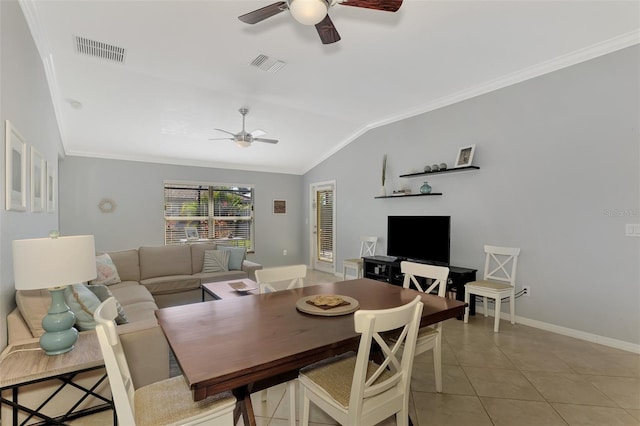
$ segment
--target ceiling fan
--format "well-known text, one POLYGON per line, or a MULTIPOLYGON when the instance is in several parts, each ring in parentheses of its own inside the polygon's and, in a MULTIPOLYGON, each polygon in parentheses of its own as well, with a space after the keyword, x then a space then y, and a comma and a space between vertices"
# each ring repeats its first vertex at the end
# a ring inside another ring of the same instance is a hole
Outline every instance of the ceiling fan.
POLYGON ((328 9, 336 4, 379 10, 384 11, 395 12, 400 8, 403 0, 291 0, 280 1, 240 16, 238 19, 243 22, 250 24, 255 24, 284 11, 289 10, 294 18, 299 22, 305 25, 315 25, 319 35, 323 44, 329 44, 337 42, 341 39, 333 23, 328 14, 328 9))
POLYGON ((226 133, 233 137, 221 138, 214 138, 208 140, 230 140, 235 142, 237 146, 244 148, 249 147, 254 142, 262 142, 276 144, 280 141, 273 139, 258 138, 266 132, 260 130, 256 130, 250 133, 245 131, 245 118, 249 111, 247 108, 240 108, 239 111, 242 115, 242 129, 239 133, 234 133, 221 129, 213 129, 215 130, 226 133))

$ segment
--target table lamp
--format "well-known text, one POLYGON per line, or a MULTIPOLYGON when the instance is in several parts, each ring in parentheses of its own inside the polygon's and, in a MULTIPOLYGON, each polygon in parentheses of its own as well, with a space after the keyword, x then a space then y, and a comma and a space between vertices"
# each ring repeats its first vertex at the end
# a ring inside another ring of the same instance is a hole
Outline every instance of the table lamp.
POLYGON ((75 322, 75 316, 66 303, 64 295, 64 291, 67 285, 89 281, 97 276, 96 269, 94 235, 59 237, 58 231, 52 231, 48 238, 17 240, 12 242, 13 250, 14 278, 16 290, 36 290, 48 288, 51 294, 52 302, 48 314, 42 319, 42 325, 45 332, 40 339, 40 345, 47 355, 57 355, 71 351, 78 337, 78 332, 73 326, 75 322))

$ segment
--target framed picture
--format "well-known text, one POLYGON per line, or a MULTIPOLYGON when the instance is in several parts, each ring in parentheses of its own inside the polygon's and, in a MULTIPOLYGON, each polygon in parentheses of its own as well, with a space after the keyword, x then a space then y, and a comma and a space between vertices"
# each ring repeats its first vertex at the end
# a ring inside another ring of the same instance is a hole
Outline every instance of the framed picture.
POLYGON ((196 227, 184 227, 185 233, 186 238, 189 240, 199 239, 199 235, 198 230, 196 227))
POLYGON ((475 144, 467 146, 460 148, 457 155, 456 160, 454 167, 462 167, 471 166, 475 149, 475 144))
POLYGON ((46 211, 49 213, 54 213, 56 209, 57 189, 55 168, 54 167, 54 163, 50 161, 46 161, 46 211))
POLYGON ((286 214, 286 200, 273 200, 273 214, 286 214))
POLYGON ((6 174, 5 178, 6 184, 6 197, 5 204, 6 210, 22 211, 26 211, 26 186, 27 154, 26 143, 22 137, 9 120, 6 120, 5 133, 5 166, 6 174))
POLYGON ((31 149, 31 212, 42 212, 45 210, 46 196, 46 163, 44 159, 37 149, 32 146, 31 149))

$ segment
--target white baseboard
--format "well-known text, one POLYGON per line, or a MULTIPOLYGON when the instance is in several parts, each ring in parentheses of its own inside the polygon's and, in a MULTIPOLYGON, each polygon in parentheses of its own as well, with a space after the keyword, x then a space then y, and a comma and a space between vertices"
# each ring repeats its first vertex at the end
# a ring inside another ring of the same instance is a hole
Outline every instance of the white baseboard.
MULTIPOLYGON (((540 321, 516 315, 516 324, 521 324, 548 331, 558 334, 618 349, 640 354, 640 344, 633 343, 611 338, 590 333, 540 321)), ((503 320, 510 320, 510 314, 502 312, 500 316, 503 320)), ((483 309, 477 305, 476 310, 476 314, 480 314, 484 315, 483 309)), ((494 310, 488 309, 488 315, 494 317, 494 310)))

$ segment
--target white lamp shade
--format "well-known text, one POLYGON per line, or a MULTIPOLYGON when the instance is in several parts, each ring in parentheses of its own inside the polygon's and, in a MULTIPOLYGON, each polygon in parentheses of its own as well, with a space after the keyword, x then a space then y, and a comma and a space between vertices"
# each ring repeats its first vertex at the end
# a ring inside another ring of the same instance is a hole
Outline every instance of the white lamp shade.
POLYGON ((289 8, 292 15, 297 21, 305 25, 316 25, 324 19, 328 11, 328 3, 324 0, 292 0, 290 3, 289 8))
POLYGON ((94 279, 97 275, 96 268, 94 235, 89 235, 63 237, 17 240, 13 240, 13 257, 15 288, 19 290, 31 290, 49 288, 84 282, 94 279))

